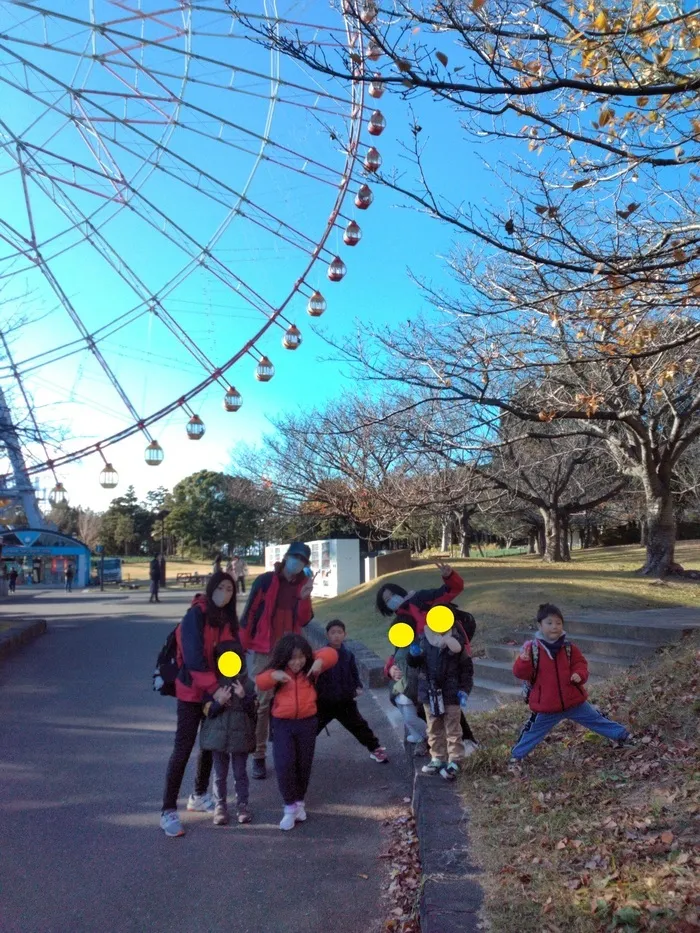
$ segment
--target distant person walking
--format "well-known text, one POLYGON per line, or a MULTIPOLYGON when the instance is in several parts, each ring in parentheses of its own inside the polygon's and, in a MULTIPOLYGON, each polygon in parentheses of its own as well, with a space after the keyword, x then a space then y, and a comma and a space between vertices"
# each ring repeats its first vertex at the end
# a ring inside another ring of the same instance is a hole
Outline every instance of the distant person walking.
POLYGON ((18 575, 17 570, 13 568, 9 574, 9 592, 13 594, 16 590, 16 586, 18 575))
POLYGON ((74 577, 74 570, 73 566, 70 562, 65 569, 65 591, 70 593, 72 590, 72 585, 74 577))
POLYGON ((150 594, 149 603, 160 602, 159 596, 160 578, 160 556, 156 556, 151 561, 149 566, 150 588, 150 594))
POLYGON ((245 579, 248 573, 248 567, 246 561, 241 557, 237 557, 233 565, 233 575, 236 582, 238 591, 245 594, 245 579))
POLYGON ((221 554, 217 554, 214 560, 212 567, 212 574, 214 574, 223 572, 222 563, 223 557, 221 554))

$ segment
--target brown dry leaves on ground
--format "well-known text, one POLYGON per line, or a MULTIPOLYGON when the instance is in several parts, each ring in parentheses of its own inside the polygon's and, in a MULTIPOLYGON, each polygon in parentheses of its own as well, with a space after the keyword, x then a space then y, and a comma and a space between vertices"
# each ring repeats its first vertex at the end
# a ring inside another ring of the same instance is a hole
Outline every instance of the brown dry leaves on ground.
POLYGON ((420 891, 421 871, 416 826, 409 806, 406 806, 404 812, 392 819, 385 821, 388 835, 386 851, 380 854, 379 858, 388 860, 390 881, 387 892, 388 904, 388 916, 383 928, 386 933, 420 933, 418 896, 420 891))
POLYGON ((560 725, 548 740, 532 753, 519 771, 506 768, 509 749, 528 713, 523 704, 513 704, 486 715, 475 725, 484 747, 469 759, 461 788, 470 812, 475 853, 485 866, 487 906, 494 933, 635 933, 639 931, 700 932, 700 765, 698 754, 700 635, 695 636, 638 666, 591 698, 606 714, 631 726, 639 744, 619 751, 605 740, 570 724, 560 725))

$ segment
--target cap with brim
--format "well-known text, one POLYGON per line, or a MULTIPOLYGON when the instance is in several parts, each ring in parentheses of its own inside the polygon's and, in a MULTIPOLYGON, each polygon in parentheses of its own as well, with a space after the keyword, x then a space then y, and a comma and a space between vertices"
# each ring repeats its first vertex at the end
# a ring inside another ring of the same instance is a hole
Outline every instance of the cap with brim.
POLYGON ((293 542, 290 546, 285 556, 287 557, 296 556, 301 558, 308 562, 310 560, 311 552, 309 546, 302 542, 293 542))

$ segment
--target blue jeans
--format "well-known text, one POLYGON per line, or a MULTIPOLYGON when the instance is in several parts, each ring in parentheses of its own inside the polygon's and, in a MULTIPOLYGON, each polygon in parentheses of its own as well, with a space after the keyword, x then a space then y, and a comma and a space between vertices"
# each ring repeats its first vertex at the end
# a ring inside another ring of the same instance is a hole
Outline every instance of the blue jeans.
POLYGON ((627 729, 622 725, 609 719, 598 711, 589 702, 584 702, 563 712, 555 713, 533 713, 521 732, 517 742, 511 753, 512 757, 520 760, 532 751, 548 734, 558 723, 565 719, 571 720, 590 730, 613 740, 618 741, 626 739, 629 734, 627 729))
POLYGON ((227 805, 227 782, 229 763, 232 764, 236 794, 236 801, 238 805, 247 805, 249 796, 249 781, 247 771, 247 761, 248 757, 247 753, 231 754, 214 750, 213 757, 214 778, 213 783, 213 795, 216 805, 227 805))

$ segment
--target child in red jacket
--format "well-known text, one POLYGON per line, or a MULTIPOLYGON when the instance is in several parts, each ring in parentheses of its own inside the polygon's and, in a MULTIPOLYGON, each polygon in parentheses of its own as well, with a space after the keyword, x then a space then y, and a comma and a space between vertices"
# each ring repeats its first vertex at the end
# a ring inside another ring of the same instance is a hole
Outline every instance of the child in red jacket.
POLYGON ((588 702, 584 685, 588 678, 588 667, 584 656, 577 646, 566 641, 562 611, 552 604, 542 604, 537 613, 538 630, 535 643, 526 641, 513 667, 514 676, 531 684, 528 700, 532 715, 524 727, 511 754, 511 762, 518 762, 533 750, 561 720, 569 719, 622 745, 630 738, 630 734, 624 726, 605 717, 588 702))

